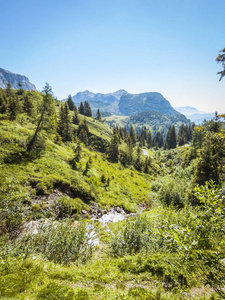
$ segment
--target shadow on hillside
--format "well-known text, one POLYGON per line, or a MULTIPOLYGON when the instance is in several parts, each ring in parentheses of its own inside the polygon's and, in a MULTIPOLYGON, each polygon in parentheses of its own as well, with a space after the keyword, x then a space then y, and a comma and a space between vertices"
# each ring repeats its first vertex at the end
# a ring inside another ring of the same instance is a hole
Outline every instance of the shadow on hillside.
POLYGON ((9 164, 20 164, 32 161, 38 158, 42 155, 43 151, 34 151, 30 152, 30 153, 25 150, 15 150, 17 151, 12 151, 5 156, 3 160, 4 160, 4 163, 9 164))

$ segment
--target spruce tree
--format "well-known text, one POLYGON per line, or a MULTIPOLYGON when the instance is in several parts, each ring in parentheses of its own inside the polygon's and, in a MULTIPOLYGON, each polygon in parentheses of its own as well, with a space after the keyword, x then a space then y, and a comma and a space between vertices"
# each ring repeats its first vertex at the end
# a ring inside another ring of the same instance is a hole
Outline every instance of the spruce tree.
POLYGON ((67 101, 65 103, 61 105, 60 110, 60 119, 59 117, 57 132, 61 135, 63 143, 64 142, 73 140, 72 139, 72 121, 71 119, 69 107, 67 101))
POLYGON ((87 100, 86 102, 85 100, 84 105, 84 115, 88 117, 92 117, 92 111, 90 106, 87 100))
POLYGON ((73 100, 71 96, 72 95, 69 95, 67 101, 68 105, 70 110, 73 111, 74 109, 74 105, 75 105, 73 100))
POLYGON ((108 157, 110 161, 114 162, 118 162, 119 158, 119 141, 117 129, 114 125, 113 132, 113 134, 109 145, 108 152, 108 157))
POLYGON ((80 140, 81 141, 86 145, 88 145, 89 141, 88 134, 89 136, 89 130, 88 126, 87 121, 85 118, 83 121, 79 123, 78 129, 77 131, 77 135, 80 140))
POLYGON ((128 159, 127 163, 128 165, 132 165, 133 163, 133 141, 130 135, 129 134, 127 141, 127 161, 128 159))
POLYGON ((6 114, 8 111, 8 99, 5 93, 1 93, 0 96, 0 113, 2 114, 6 114))
POLYGON ((55 100, 53 97, 52 89, 47 82, 46 84, 43 91, 43 99, 41 109, 41 114, 39 118, 37 126, 35 131, 34 134, 29 142, 27 147, 27 151, 29 152, 34 149, 40 132, 44 129, 49 132, 54 132, 56 128, 56 107, 55 100))
POLYGON ((102 120, 101 114, 99 108, 98 109, 96 115, 96 119, 101 122, 102 120))
POLYGON ((15 120, 18 114, 20 109, 20 105, 19 100, 17 95, 15 95, 11 97, 10 96, 9 101, 8 108, 9 118, 11 121, 15 120))
POLYGON ((32 116, 33 112, 33 104, 31 100, 28 96, 29 95, 25 95, 23 101, 23 110, 26 114, 27 112, 27 115, 32 116))
POLYGON ((78 113, 78 110, 75 104, 74 106, 74 110, 73 121, 72 119, 73 124, 78 125, 79 125, 80 121, 78 113))
POLYGON ((19 81, 18 85, 19 89, 17 93, 19 95, 23 95, 24 91, 22 87, 22 85, 19 81))
POLYGON ((6 91, 7 97, 10 97, 12 94, 12 86, 10 82, 9 81, 7 82, 6 91))
POLYGON ((164 149, 172 149, 176 148, 177 143, 176 132, 175 126, 173 125, 174 126, 170 126, 169 129, 167 133, 166 140, 164 145, 164 149))
POLYGON ((136 144, 136 132, 134 127, 132 123, 130 130, 130 133, 129 133, 134 145, 136 144))
POLYGON ((147 146, 149 150, 152 146, 152 137, 150 129, 147 134, 147 146))
POLYGON ((136 159, 134 165, 135 169, 139 171, 140 173, 142 170, 142 165, 141 156, 142 150, 139 144, 137 150, 136 159))
POLYGON ((78 109, 80 114, 84 115, 85 113, 84 109, 84 105, 82 101, 81 100, 80 105, 78 109))
POLYGON ((73 140, 72 139, 72 122, 70 114, 70 110, 67 102, 67 100, 64 105, 64 117, 63 132, 62 139, 64 142, 69 141, 73 140))

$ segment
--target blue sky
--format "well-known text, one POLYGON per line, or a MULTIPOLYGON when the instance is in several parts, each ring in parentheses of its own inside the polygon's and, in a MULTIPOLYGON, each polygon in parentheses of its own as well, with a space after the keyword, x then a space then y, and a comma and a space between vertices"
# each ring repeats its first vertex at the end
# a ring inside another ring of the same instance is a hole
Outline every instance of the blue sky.
POLYGON ((223 67, 216 63, 215 59, 221 49, 225 48, 224 18, 225 0, 102 0, 8 0, 0 0, 1 39, 0 37, 0 67, 27 76, 33 82, 40 91, 47 81, 52 87, 54 94, 60 99, 84 90, 106 93, 124 89, 131 93, 136 93, 152 91, 160 92, 174 106, 192 106, 207 112, 225 112, 225 78, 220 82, 217 73, 223 67))

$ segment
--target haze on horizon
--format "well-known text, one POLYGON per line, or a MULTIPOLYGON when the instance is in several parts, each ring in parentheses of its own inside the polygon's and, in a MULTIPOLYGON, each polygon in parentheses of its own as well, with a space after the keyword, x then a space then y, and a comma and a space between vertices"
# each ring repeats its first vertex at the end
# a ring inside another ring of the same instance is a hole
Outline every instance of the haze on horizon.
POLYGON ((225 113, 225 78, 220 82, 217 73, 223 68, 215 60, 220 50, 225 47, 224 36, 224 20, 225 0, 219 0, 158 0, 116 0, 112 1, 96 0, 68 0, 62 1, 58 0, 20 1, 11 0, 7 1, 0 0, 1 7, 0 16, 2 25, 0 54, 1 60, 0 67, 15 73, 27 76, 30 80, 40 91, 47 81, 52 87, 54 94, 60 99, 66 98, 69 94, 73 95, 80 91, 88 90, 92 92, 110 93, 123 88, 130 93, 153 92, 160 92, 174 107, 183 106, 193 106, 202 111, 225 113))

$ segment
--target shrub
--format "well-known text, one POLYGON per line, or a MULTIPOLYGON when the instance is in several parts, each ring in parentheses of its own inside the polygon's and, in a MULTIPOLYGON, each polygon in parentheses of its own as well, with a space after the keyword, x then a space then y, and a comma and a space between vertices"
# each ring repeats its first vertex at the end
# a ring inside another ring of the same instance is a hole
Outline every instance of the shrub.
POLYGON ((146 245, 146 241, 148 238, 148 233, 150 232, 149 223, 148 223, 146 218, 138 216, 135 220, 128 220, 126 221, 124 229, 120 231, 117 235, 112 238, 111 243, 111 250, 113 255, 118 256, 122 256, 126 254, 131 254, 136 253, 143 249, 146 245))
POLYGON ((41 299, 58 300, 70 300, 75 299, 75 294, 73 290, 67 286, 64 286, 53 281, 49 283, 41 289, 37 296, 37 299, 41 299))
POLYGON ((85 204, 81 199, 77 198, 74 199, 66 197, 67 196, 62 196, 61 198, 55 201, 55 205, 57 212, 58 217, 61 218, 68 217, 74 214, 78 214, 84 209, 88 210, 88 205, 85 204))
POLYGON ((50 260, 54 262, 67 265, 73 262, 78 261, 83 262, 90 258, 92 254, 92 249, 93 247, 89 241, 89 236, 85 224, 82 224, 75 227, 71 222, 68 221, 64 222, 55 222, 45 223, 41 226, 39 234, 33 235, 26 235, 20 239, 16 241, 2 245, 1 249, 2 257, 9 256, 7 255, 14 256, 23 255, 24 258, 31 254, 37 253, 41 253, 50 260))
POLYGON ((184 183, 181 182, 176 179, 170 178, 169 177, 161 187, 159 191, 159 198, 164 204, 168 206, 172 204, 173 205, 179 208, 183 208, 184 207, 185 199, 185 190, 184 183))
POLYGON ((12 179, 10 179, 0 185, 0 235, 4 234, 8 234, 12 237, 16 237, 20 232, 21 226, 25 216, 24 213, 24 203, 28 202, 28 195, 27 191, 20 186, 17 182, 12 179))

